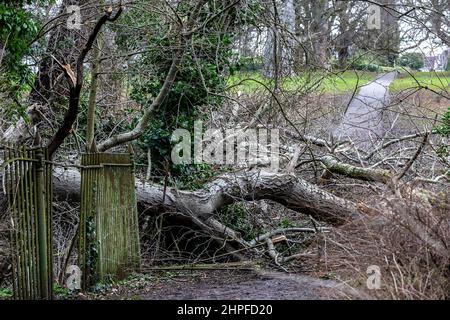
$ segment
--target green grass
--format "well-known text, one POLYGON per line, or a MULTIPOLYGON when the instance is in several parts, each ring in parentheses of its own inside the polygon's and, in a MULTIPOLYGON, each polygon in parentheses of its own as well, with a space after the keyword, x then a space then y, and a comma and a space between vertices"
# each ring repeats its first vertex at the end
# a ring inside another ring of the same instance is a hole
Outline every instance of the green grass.
MULTIPOLYGON (((348 71, 337 74, 332 74, 310 73, 283 79, 282 85, 284 90, 291 91, 314 92, 319 93, 351 93, 355 88, 366 84, 377 77, 377 74, 371 72, 353 71, 348 71)), ((403 71, 391 85, 390 92, 396 92, 421 86, 429 88, 436 91, 448 90, 450 85, 450 72, 415 72, 411 75, 403 71)), ((265 78, 258 73, 240 73, 230 77, 228 81, 228 85, 232 91, 239 91, 247 93, 273 88, 273 80, 265 78)), ((387 72, 395 69, 391 68, 384 71, 387 72)))
POLYGON ((391 84, 390 89, 391 92, 396 92, 413 88, 423 87, 427 87, 433 90, 437 91, 448 90, 450 86, 450 72, 414 72, 410 74, 406 72, 402 72, 395 81, 391 84))
MULTIPOLYGON (((376 77, 376 73, 356 71, 347 71, 336 74, 308 73, 293 77, 284 78, 282 84, 284 90, 291 91, 296 91, 309 92, 313 91, 319 93, 339 93, 352 92, 355 88, 363 85, 371 81, 376 77)), ((273 80, 263 77, 258 73, 240 73, 230 77, 228 81, 228 85, 232 91, 240 91, 248 93, 269 88, 273 88, 273 80)))

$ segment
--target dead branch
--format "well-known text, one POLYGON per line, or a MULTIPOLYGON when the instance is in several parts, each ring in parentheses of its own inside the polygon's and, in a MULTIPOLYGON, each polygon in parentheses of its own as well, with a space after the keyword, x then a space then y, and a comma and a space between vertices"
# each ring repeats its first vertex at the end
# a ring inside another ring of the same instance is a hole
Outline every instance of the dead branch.
POLYGON ((331 156, 325 156, 317 159, 324 165, 325 169, 332 173, 343 175, 352 178, 366 181, 370 181, 386 183, 389 182, 392 177, 392 173, 388 170, 367 168, 359 167, 344 163, 331 156))
POLYGON ((70 65, 63 65, 57 61, 57 62, 63 70, 69 85, 69 106, 64 118, 63 123, 53 137, 48 146, 48 148, 50 158, 63 142, 67 136, 71 133, 73 124, 75 122, 78 115, 78 110, 81 91, 83 85, 83 81, 84 67, 83 69, 84 60, 91 49, 96 38, 103 25, 108 21, 113 22, 122 14, 122 7, 119 8, 115 15, 111 17, 112 9, 108 9, 103 16, 99 19, 89 37, 77 60, 76 69, 76 77, 71 69, 70 65))

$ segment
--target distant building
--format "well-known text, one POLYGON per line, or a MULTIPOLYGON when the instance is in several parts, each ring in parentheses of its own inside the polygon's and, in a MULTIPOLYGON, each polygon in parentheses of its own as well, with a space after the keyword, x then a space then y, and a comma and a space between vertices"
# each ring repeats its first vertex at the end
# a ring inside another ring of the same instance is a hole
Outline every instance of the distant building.
POLYGON ((442 71, 446 70, 447 64, 449 63, 449 59, 450 55, 449 49, 446 49, 440 54, 432 56, 424 56, 424 66, 423 71, 442 71))

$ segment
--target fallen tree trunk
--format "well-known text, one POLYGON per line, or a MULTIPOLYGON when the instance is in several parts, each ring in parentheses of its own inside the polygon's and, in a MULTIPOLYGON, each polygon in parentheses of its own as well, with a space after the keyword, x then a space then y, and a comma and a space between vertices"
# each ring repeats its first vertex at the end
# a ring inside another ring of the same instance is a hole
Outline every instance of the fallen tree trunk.
MULTIPOLYGON (((164 187, 139 181, 136 182, 136 189, 138 204, 140 211, 146 214, 151 214, 163 212, 168 212, 190 216, 195 216, 204 220, 214 215, 216 211, 227 205, 241 201, 261 200, 265 199, 275 201, 295 211, 309 215, 318 220, 334 223, 342 223, 347 220, 357 218, 360 214, 360 210, 355 203, 333 195, 292 174, 283 174, 261 171, 250 171, 239 173, 233 173, 222 175, 199 191, 185 191, 169 188, 164 193, 164 187)), ((54 176, 54 190, 59 200, 79 201, 80 195, 81 176, 78 170, 56 168, 54 176)), ((0 196, 0 204, 5 197, 3 192, 0 196)))
POLYGON ((166 192, 165 200, 162 204, 163 189, 159 186, 137 183, 137 193, 139 201, 146 204, 146 208, 163 206, 166 210, 193 214, 205 218, 213 214, 217 210, 227 205, 244 200, 247 201, 268 199, 279 203, 295 211, 310 215, 316 219, 329 222, 341 222, 359 216, 359 211, 354 203, 335 196, 291 174, 279 174, 262 171, 253 171, 236 174, 228 174, 221 176, 206 186, 202 190, 191 192, 171 189, 166 192))
POLYGON ((376 169, 359 167, 344 163, 331 156, 324 156, 319 159, 327 170, 332 173, 338 174, 352 178, 367 181, 371 181, 384 183, 388 183, 392 179, 393 175, 390 171, 382 169, 376 169))

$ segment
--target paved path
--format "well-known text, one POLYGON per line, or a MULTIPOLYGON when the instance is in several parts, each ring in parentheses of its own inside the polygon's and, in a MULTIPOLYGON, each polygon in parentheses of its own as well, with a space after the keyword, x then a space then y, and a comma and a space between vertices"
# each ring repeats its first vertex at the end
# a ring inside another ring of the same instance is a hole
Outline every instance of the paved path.
POLYGON ((361 88, 357 96, 353 98, 348 107, 341 123, 334 133, 335 136, 340 139, 350 139, 359 147, 363 149, 367 149, 376 141, 383 137, 385 133, 382 120, 383 112, 389 103, 389 86, 395 79, 398 72, 394 71, 385 74, 361 88))

